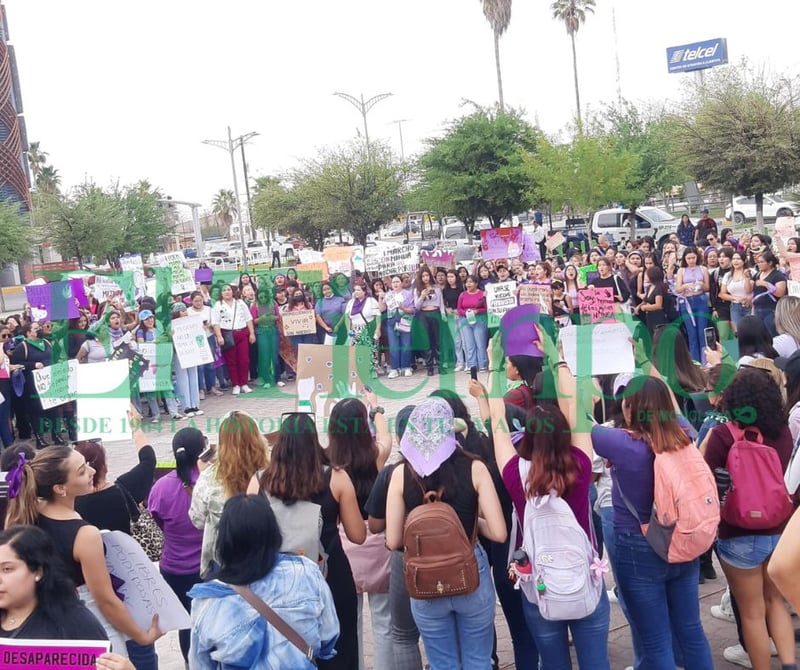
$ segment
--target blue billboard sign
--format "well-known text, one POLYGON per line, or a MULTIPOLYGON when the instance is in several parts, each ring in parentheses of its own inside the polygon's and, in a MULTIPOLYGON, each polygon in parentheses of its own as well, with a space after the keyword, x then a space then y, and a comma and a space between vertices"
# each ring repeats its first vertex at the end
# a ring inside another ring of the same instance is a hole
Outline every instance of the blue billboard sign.
POLYGON ((666 48, 669 73, 696 71, 728 63, 728 59, 726 38, 717 38, 712 40, 666 48))

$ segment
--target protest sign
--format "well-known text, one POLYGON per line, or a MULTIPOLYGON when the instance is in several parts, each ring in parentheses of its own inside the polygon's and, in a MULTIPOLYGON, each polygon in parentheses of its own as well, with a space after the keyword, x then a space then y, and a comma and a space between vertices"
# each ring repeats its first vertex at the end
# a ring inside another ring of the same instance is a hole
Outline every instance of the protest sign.
POLYGON ((488 317, 488 327, 497 327, 500 323, 502 316, 508 311, 517 306, 516 287, 517 285, 515 281, 488 283, 485 288, 488 317))
POLYGON ((323 253, 312 249, 300 249, 296 252, 300 264, 308 264, 325 262, 325 258, 323 253))
POLYGON ((202 316, 186 316, 179 318, 173 319, 171 323, 173 344, 181 367, 185 369, 213 363, 214 357, 209 345, 207 336, 204 329, 202 316))
POLYGON ((589 323, 596 323, 613 317, 615 309, 614 306, 614 292, 612 288, 606 287, 601 288, 594 288, 580 289, 578 292, 578 303, 579 313, 589 317, 589 323))
POLYGON ((78 362, 74 358, 66 361, 41 368, 32 370, 34 384, 43 410, 47 410, 70 402, 75 399, 77 388, 77 372, 78 362))
POLYGON ((783 216, 781 217, 777 217, 775 223, 774 232, 776 236, 781 238, 784 243, 787 243, 790 238, 798 236, 796 228, 796 219, 792 216, 783 216))
POLYGON ((351 262, 354 269, 359 271, 363 273, 366 271, 365 265, 364 254, 364 247, 360 245, 352 246, 352 255, 351 262))
POLYGON ((139 390, 143 392, 164 391, 172 391, 173 387, 172 380, 172 362, 173 348, 171 343, 140 343, 135 346, 142 357, 142 364, 139 377, 139 390))
POLYGON ((301 310, 297 311, 283 312, 281 315, 284 335, 288 336, 308 334, 312 334, 316 333, 316 323, 314 310, 301 310))
POLYGON ((132 272, 128 271, 109 275, 96 275, 93 288, 94 294, 98 301, 103 302, 107 299, 120 301, 129 310, 135 303, 135 290, 132 272))
POLYGON ((792 280, 787 280, 787 292, 789 296, 796 296, 800 297, 800 281, 792 280))
POLYGON ((579 285, 586 286, 599 276, 595 263, 590 265, 582 266, 578 268, 579 278, 579 285))
POLYGON ((547 250, 552 252, 554 249, 562 245, 566 242, 566 239, 562 233, 559 231, 546 238, 545 242, 545 246, 547 250))
POLYGON ((145 293, 145 277, 143 264, 141 254, 132 254, 125 256, 121 256, 119 259, 120 268, 124 271, 131 271, 133 275, 135 294, 136 299, 141 298, 145 293))
POLYGON ((129 361, 124 359, 77 366, 77 394, 78 440, 85 440, 99 438, 106 442, 131 440, 131 432, 127 417, 130 406, 129 361))
POLYGON ((210 284, 213 280, 213 268, 197 268, 194 272, 195 282, 201 284, 210 284))
POLYGON ((88 307, 89 305, 88 298, 86 294, 86 287, 83 278, 77 277, 79 278, 73 278, 67 279, 70 285, 72 297, 78 307, 88 307))
POLYGON ((522 254, 521 252, 520 260, 524 262, 534 262, 542 260, 539 247, 532 237, 529 233, 523 233, 522 238, 522 254))
POLYGON ((540 313, 553 316, 552 297, 552 287, 548 284, 526 283, 521 283, 518 287, 518 301, 519 305, 533 304, 538 306, 540 313))
POLYGON ((11 638, 0 638, 0 666, 5 670, 95 670, 98 657, 110 651, 110 642, 103 640, 20 639, 11 638))
POLYGON ((324 259, 327 265, 329 275, 341 273, 350 276, 352 269, 352 258, 353 248, 349 246, 331 246, 324 249, 323 254, 324 259))
POLYGON ((146 295, 153 297, 157 297, 157 278, 150 278, 146 280, 146 295))
POLYGON ((159 266, 171 268, 172 272, 172 286, 171 290, 173 295, 178 295, 184 293, 189 293, 195 290, 195 283, 193 275, 191 271, 184 267, 185 259, 182 251, 164 253, 158 256, 159 266))
POLYGON ((522 230, 516 226, 511 228, 493 228, 481 230, 481 248, 483 260, 494 260, 501 259, 516 258, 520 256, 522 252, 522 230))
POLYGON ((180 602, 172 589, 165 581, 155 564, 151 562, 138 542, 129 535, 120 531, 102 531, 101 535, 105 549, 105 561, 113 583, 118 584, 114 590, 119 596, 135 623, 143 630, 149 630, 154 615, 159 614, 158 624, 161 631, 177 630, 191 628, 191 620, 189 614, 180 602))
POLYGON ((30 284, 25 287, 27 302, 31 305, 32 318, 36 321, 61 320, 79 317, 78 306, 73 297, 70 281, 54 281, 48 283, 30 284))
POLYGON ((412 245, 392 245, 394 246, 373 247, 369 248, 365 260, 366 271, 377 273, 380 277, 387 277, 395 274, 414 273, 418 267, 418 255, 417 248, 412 245))
POLYGON ((297 393, 297 410, 313 412, 318 416, 330 416, 330 410, 337 400, 357 395, 362 386, 359 376, 359 369, 362 373, 361 377, 365 379, 369 378, 371 369, 371 352, 367 347, 338 345, 318 345, 302 344, 298 346, 297 393))
POLYGON ((319 262, 298 264, 295 268, 298 274, 298 278, 305 273, 318 273, 320 277, 320 280, 327 280, 329 276, 329 268, 327 263, 323 261, 319 262))
POLYGON ((432 268, 440 267, 445 268, 449 268, 453 267, 454 253, 439 249, 429 251, 420 251, 420 265, 427 265, 432 268))
POLYGON ((563 347, 564 359, 573 375, 584 376, 633 372, 635 368, 634 356, 630 342, 631 332, 625 323, 615 322, 606 324, 569 325, 560 329, 559 336, 563 347))

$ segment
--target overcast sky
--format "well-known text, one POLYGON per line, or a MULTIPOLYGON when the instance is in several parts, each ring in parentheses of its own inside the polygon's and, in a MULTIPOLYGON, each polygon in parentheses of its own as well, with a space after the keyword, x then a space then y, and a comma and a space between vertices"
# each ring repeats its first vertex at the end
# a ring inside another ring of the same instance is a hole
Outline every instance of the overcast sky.
MULTIPOLYGON (((384 139, 400 150, 397 121, 402 118, 406 157, 421 150, 424 138, 440 133, 444 122, 464 113, 462 99, 492 105, 497 97, 492 35, 478 0, 224 0, 5 0, 11 39, 16 48, 29 140, 40 141, 68 188, 88 177, 103 185, 119 180, 125 184, 145 177, 176 199, 195 201, 208 208, 216 190, 233 187, 228 154, 200 143, 204 139, 224 139, 229 124, 235 136, 254 130, 261 134, 246 147, 250 176, 279 173, 324 146, 345 143, 362 127, 358 111, 332 94, 335 90, 368 97, 388 91, 394 96, 376 105, 368 117, 370 137, 384 139)), ((787 74, 800 71, 800 48, 792 35, 800 21, 798 0, 597 0, 597 11, 578 32, 577 44, 582 103, 591 110, 616 99, 615 41, 611 13, 615 7, 622 95, 636 101, 680 97, 680 82, 693 75, 668 75, 665 47, 726 36, 730 61, 746 58, 787 74)), ((546 133, 557 133, 575 115, 570 42, 563 26, 550 18, 549 0, 514 1, 510 28, 500 42, 506 104, 524 108, 546 133)))

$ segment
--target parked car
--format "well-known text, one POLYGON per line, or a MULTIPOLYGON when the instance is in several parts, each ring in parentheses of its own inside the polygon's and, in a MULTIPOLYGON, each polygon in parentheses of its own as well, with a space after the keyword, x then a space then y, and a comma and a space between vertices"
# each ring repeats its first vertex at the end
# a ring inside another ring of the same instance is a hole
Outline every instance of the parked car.
MULTIPOLYGON (((659 246, 676 230, 679 222, 672 214, 655 207, 644 206, 635 210, 636 222, 636 239, 648 236, 652 237, 659 246)), ((595 211, 592 221, 591 230, 593 238, 603 235, 610 235, 616 243, 625 243, 630 237, 630 209, 614 208, 595 211)))
MULTIPOLYGON (((800 203, 785 199, 779 195, 763 195, 763 215, 765 220, 772 220, 784 216, 800 216, 800 203)), ((755 197, 747 196, 737 196, 733 198, 733 203, 725 208, 725 216, 728 220, 732 220, 737 224, 743 224, 748 220, 754 220, 756 216, 756 206, 755 197)))

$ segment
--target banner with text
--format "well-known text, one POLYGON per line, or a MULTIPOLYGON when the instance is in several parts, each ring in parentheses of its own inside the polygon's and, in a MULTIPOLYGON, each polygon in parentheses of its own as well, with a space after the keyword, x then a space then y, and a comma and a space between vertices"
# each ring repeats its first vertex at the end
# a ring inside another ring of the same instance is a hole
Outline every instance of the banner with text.
POLYGON ((481 248, 483 260, 493 260, 513 258, 518 258, 522 252, 522 230, 516 226, 512 228, 491 228, 480 231, 481 235, 481 248))
POLYGON ((488 317, 488 327, 495 327, 499 326, 502 316, 507 312, 517 306, 516 283, 515 281, 488 283, 485 288, 488 317))
POLYGON ((0 666, 5 670, 96 670, 98 657, 110 651, 110 642, 102 640, 77 640, 0 638, 0 666))

